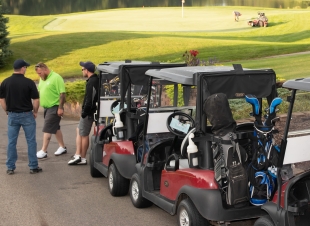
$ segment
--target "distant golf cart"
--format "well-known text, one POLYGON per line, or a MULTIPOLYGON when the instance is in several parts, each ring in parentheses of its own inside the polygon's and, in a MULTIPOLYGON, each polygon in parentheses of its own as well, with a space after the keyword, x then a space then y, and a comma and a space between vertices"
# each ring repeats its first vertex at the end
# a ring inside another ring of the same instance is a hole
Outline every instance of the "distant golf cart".
MULTIPOLYGON (((280 102, 271 105, 276 96, 276 75, 272 69, 256 70, 243 69, 240 64, 233 67, 217 66, 172 68, 157 70, 149 70, 145 73, 150 76, 148 93, 150 94, 152 84, 164 84, 181 85, 186 90, 195 86, 197 90, 195 116, 191 113, 194 106, 190 106, 186 95, 184 95, 184 106, 180 106, 171 112, 160 107, 153 109, 147 106, 146 111, 147 118, 144 124, 144 140, 148 142, 150 131, 159 134, 167 131, 171 133, 170 138, 166 134, 167 139, 161 140, 152 146, 145 145, 141 162, 136 163, 135 172, 131 178, 129 191, 131 200, 135 207, 142 208, 155 204, 172 215, 177 214, 178 225, 198 226, 205 225, 226 225, 233 221, 257 218, 268 214, 260 208, 262 207, 250 204, 248 181, 244 174, 240 176, 232 167, 241 167, 241 160, 238 162, 234 160, 236 156, 234 152, 232 165, 227 168, 236 173, 230 181, 230 186, 222 184, 215 178, 218 172, 214 162, 214 153, 216 142, 223 142, 223 146, 227 144, 238 143, 246 153, 242 152, 240 157, 245 165, 251 162, 252 142, 251 137, 254 132, 254 123, 250 122, 236 125, 235 132, 236 137, 229 138, 229 142, 224 143, 221 137, 215 136, 214 132, 218 125, 207 125, 207 120, 212 121, 215 116, 220 116, 218 121, 225 130, 224 121, 235 125, 232 121, 220 117, 226 114, 227 108, 219 103, 219 105, 208 105, 209 98, 225 96, 229 99, 237 99, 244 98, 246 94, 252 94, 252 99, 256 101, 255 110, 262 112, 262 100, 266 98, 268 102, 273 108, 280 102), (230 190, 241 178, 244 182, 240 187, 240 191, 247 194, 242 198, 238 199, 239 189, 230 190), (161 127, 166 126, 166 130, 154 131, 154 118, 158 118, 155 124, 161 127), (209 111, 213 111, 212 116, 209 118, 209 111), (231 198, 234 193, 236 198, 231 198), (190 113, 185 114, 184 110, 190 113)), ((234 149, 229 148, 227 153, 234 149)))
MULTIPOLYGON (((112 196, 121 196, 128 194, 129 180, 132 176, 136 164, 138 160, 137 156, 139 129, 145 118, 145 113, 143 105, 145 105, 145 96, 147 93, 147 88, 149 77, 144 74, 148 69, 156 69, 186 66, 183 64, 163 64, 156 62, 122 61, 124 62, 109 62, 97 65, 97 68, 100 74, 100 100, 98 106, 98 113, 99 122, 91 139, 90 162, 90 172, 92 177, 99 177, 104 176, 109 178, 109 190, 112 196), (114 118, 113 123, 110 124, 103 121, 107 118, 114 118), (114 96, 115 91, 119 90, 119 96, 114 96), (111 80, 113 84, 110 88, 111 80)), ((152 95, 149 99, 151 105, 161 105, 160 94, 159 90, 153 90, 152 95)))
POLYGON ((299 163, 301 162, 310 161, 310 154, 309 150, 310 144, 310 117, 309 113, 302 114, 302 118, 293 116, 294 105, 297 105, 306 101, 309 105, 310 78, 303 79, 299 79, 286 81, 282 87, 291 90, 291 94, 288 98, 290 105, 287 115, 285 128, 283 137, 282 138, 280 155, 277 167, 277 180, 278 188, 272 200, 262 205, 262 209, 268 213, 268 216, 263 216, 256 221, 255 226, 305 226, 310 224, 310 210, 309 206, 310 202, 310 168, 309 163, 299 163), (304 164, 305 166, 303 170, 293 174, 289 164, 304 164))
POLYGON ((258 17, 254 19, 252 19, 248 21, 248 25, 252 27, 267 27, 268 25, 268 18, 264 15, 266 14, 262 12, 258 12, 258 17))

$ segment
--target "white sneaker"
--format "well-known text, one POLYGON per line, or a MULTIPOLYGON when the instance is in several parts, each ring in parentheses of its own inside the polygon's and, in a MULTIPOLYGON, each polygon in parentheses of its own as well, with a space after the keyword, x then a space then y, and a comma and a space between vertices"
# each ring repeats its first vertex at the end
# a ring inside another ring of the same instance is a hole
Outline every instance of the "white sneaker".
POLYGON ((64 154, 68 153, 67 152, 66 146, 65 148, 61 147, 60 146, 54 154, 57 156, 64 154))
POLYGON ((36 153, 38 159, 47 158, 47 153, 42 150, 40 150, 40 151, 36 153))
POLYGON ((86 158, 81 158, 81 161, 76 164, 78 165, 87 165, 87 161, 86 158))
POLYGON ((80 155, 74 155, 73 157, 72 155, 72 159, 68 162, 68 165, 75 165, 79 163, 80 161, 81 163, 81 159, 80 155))

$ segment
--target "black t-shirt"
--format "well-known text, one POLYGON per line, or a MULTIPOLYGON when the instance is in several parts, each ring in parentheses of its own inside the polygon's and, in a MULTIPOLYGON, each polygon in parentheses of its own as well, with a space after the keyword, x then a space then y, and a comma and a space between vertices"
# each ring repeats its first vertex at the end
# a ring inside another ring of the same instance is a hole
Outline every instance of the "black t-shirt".
POLYGON ((39 94, 37 88, 35 84, 31 79, 27 78, 22 74, 14 74, 4 80, 1 84, 0 89, 0 98, 4 98, 6 102, 7 107, 7 111, 12 112, 24 112, 31 111, 33 110, 32 99, 37 99, 39 98, 39 94))

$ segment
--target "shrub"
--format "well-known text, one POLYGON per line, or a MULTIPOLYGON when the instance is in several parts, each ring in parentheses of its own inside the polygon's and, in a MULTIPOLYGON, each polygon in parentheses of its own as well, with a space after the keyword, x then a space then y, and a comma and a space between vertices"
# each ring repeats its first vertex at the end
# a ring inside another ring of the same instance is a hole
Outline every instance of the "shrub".
POLYGON ((86 85, 84 80, 76 80, 78 81, 71 82, 67 82, 65 83, 66 93, 66 102, 77 104, 75 103, 82 103, 85 93, 85 85, 86 85))

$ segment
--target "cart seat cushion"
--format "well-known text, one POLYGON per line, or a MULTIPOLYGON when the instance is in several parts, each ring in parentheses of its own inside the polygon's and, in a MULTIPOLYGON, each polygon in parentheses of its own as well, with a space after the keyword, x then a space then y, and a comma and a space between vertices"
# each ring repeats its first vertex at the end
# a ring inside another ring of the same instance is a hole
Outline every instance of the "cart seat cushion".
MULTIPOLYGON (((179 169, 184 169, 189 168, 189 166, 188 159, 179 159, 179 169)), ((170 166, 175 166, 175 160, 171 160, 169 163, 170 166)))

